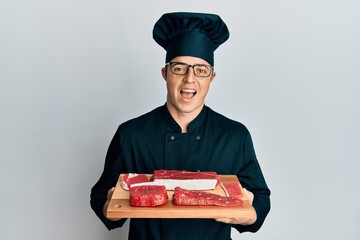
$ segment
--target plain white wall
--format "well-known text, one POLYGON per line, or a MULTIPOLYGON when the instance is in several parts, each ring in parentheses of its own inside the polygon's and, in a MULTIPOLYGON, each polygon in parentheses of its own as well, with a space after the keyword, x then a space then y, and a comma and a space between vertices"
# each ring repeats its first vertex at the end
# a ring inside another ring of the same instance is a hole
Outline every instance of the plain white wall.
POLYGON ((207 104, 215 110, 245 124, 252 133, 258 157, 272 194, 272 209, 263 227, 258 233, 232 234, 234 239, 343 239, 360 240, 360 195, 358 186, 360 182, 360 83, 360 2, 356 0, 333 1, 317 0, 293 1, 240 0, 226 1, 153 1, 35 0, 1 0, 0 5, 0 175, 0 239, 8 240, 27 239, 87 239, 126 239, 128 226, 108 232, 89 207, 89 191, 101 173, 107 148, 118 124, 165 103, 165 83, 159 74, 164 62, 165 52, 152 39, 152 26, 163 13, 171 11, 195 11, 217 13, 226 21, 231 33, 230 39, 217 50, 215 57, 217 76, 208 95, 207 104))

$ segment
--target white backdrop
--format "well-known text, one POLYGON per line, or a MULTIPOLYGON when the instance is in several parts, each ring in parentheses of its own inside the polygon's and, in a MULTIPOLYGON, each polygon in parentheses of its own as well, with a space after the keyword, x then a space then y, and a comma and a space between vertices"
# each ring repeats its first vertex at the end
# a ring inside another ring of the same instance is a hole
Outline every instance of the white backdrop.
POLYGON ((319 239, 336 240, 341 239, 360 240, 360 194, 359 189, 360 171, 360 2, 356 0, 335 1, 331 0, 277 1, 258 0, 208 1, 139 1, 109 0, 105 1, 83 0, 1 0, 0 5, 0 224, 0 239, 8 240, 27 239, 37 240, 78 239, 94 240, 101 239, 126 239, 128 226, 108 232, 89 207, 89 191, 101 173, 107 147, 119 123, 164 104, 166 87, 159 71, 164 63, 165 51, 152 40, 152 26, 163 13, 173 11, 193 11, 217 13, 225 20, 231 32, 230 39, 218 49, 215 55, 216 78, 208 95, 207 104, 216 111, 245 124, 251 131, 258 157, 272 194, 272 209, 263 227, 257 234, 232 232, 233 239, 319 239))

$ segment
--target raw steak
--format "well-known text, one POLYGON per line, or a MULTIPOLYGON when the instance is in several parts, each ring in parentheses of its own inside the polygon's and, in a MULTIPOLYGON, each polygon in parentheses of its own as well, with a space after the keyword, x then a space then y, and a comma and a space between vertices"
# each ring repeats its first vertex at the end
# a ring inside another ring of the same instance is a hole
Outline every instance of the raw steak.
POLYGON ((145 182, 148 182, 148 178, 146 174, 142 174, 130 173, 128 174, 122 174, 121 177, 121 185, 124 190, 129 190, 129 187, 133 184, 145 182))
POLYGON ((176 205, 185 205, 208 206, 221 206, 228 207, 241 206, 243 202, 239 198, 235 197, 224 197, 217 194, 210 193, 201 191, 196 191, 188 190, 177 187, 176 186, 173 198, 173 204, 176 205))
POLYGON ((216 179, 219 183, 220 179, 216 172, 193 172, 185 170, 155 170, 153 173, 152 180, 165 179, 179 179, 183 180, 186 179, 216 179))
POLYGON ((194 172, 183 170, 155 170, 151 179, 153 181, 152 185, 165 185, 167 190, 173 190, 177 187, 179 187, 190 190, 207 190, 214 189, 218 183, 219 183, 220 179, 216 172, 194 172))
POLYGON ((131 186, 130 189, 130 205, 133 206, 139 206, 148 207, 162 205, 166 203, 168 201, 168 197, 167 192, 165 186, 131 186))
POLYGON ((241 198, 243 195, 242 191, 239 184, 235 182, 230 182, 232 183, 222 183, 220 184, 224 191, 227 197, 234 197, 241 198))

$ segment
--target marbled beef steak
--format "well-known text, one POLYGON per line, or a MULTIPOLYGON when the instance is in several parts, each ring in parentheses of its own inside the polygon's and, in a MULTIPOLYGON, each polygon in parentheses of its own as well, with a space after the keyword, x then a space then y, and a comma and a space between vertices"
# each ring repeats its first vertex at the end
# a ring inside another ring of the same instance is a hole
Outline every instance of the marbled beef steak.
POLYGON ((241 206, 243 202, 242 201, 242 200, 236 197, 226 197, 215 194, 202 191, 187 190, 179 187, 176 187, 174 192, 173 199, 173 204, 176 205, 183 205, 187 206, 191 205, 202 206, 219 206, 228 207, 241 206))
POLYGON ((168 201, 168 197, 167 192, 165 186, 131 186, 130 189, 130 205, 133 206, 141 206, 146 207, 157 206, 165 204, 168 201))

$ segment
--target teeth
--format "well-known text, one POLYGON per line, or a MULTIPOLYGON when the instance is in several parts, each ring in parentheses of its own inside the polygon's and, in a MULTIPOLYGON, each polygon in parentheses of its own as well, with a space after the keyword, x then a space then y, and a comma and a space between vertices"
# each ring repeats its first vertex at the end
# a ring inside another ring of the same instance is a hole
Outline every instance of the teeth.
POLYGON ((193 93, 197 92, 196 91, 192 89, 183 89, 182 92, 193 93))

